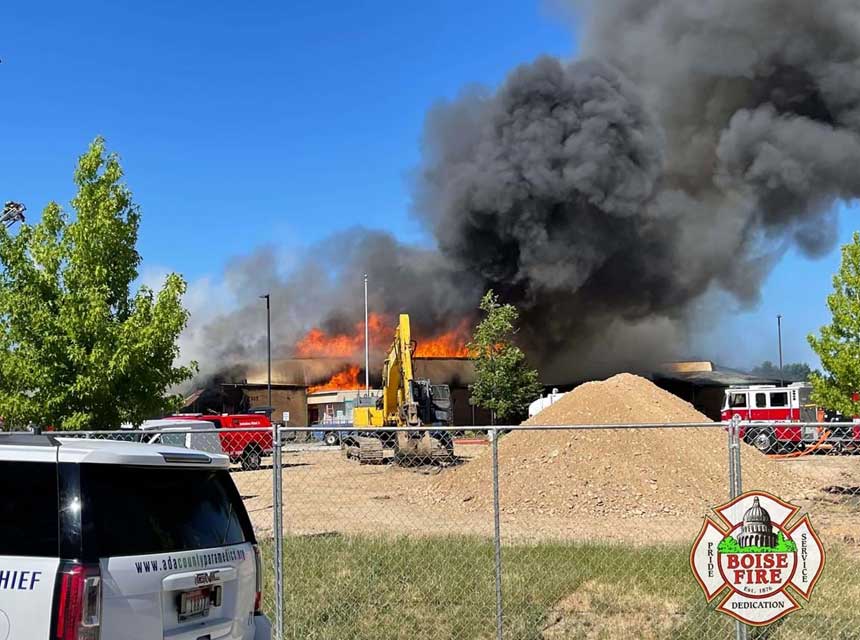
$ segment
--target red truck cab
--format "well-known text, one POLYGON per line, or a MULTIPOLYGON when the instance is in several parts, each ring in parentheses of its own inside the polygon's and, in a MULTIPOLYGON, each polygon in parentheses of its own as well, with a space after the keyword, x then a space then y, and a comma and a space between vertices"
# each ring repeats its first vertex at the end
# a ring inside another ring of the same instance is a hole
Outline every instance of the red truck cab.
MULTIPOLYGON (((798 382, 785 386, 767 385, 733 386, 726 390, 721 416, 723 422, 730 422, 736 415, 744 422, 738 435, 764 453, 771 453, 783 450, 793 450, 814 444, 820 440, 824 430, 818 427, 799 426, 791 423, 825 422, 825 411, 810 401, 812 387, 809 383, 798 382)), ((857 447, 860 442, 860 423, 848 428, 830 429, 826 442, 832 445, 857 447)))
POLYGON ((232 463, 240 463, 244 470, 256 470, 260 468, 262 457, 271 455, 273 450, 272 423, 266 415, 260 414, 176 414, 177 418, 212 422, 219 431, 219 436, 223 453, 229 456, 232 463))

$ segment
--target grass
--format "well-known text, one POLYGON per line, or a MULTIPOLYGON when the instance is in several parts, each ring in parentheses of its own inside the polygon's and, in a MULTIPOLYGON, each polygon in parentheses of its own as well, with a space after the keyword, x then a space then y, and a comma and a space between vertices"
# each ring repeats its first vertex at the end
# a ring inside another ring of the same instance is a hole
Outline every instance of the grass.
MULTIPOLYGON (((428 640, 456 638, 495 639, 495 595, 492 541, 468 537, 384 538, 365 536, 332 536, 328 537, 287 537, 284 542, 285 638, 307 639, 428 640)), ((733 637, 733 623, 706 603, 688 567, 688 547, 662 546, 635 548, 608 544, 546 543, 529 545, 506 545, 503 550, 504 637, 527 640, 543 638, 674 638, 680 640, 733 637)), ((812 600, 803 610, 766 629, 753 629, 749 637, 782 640, 825 638, 844 640, 860 638, 860 574, 858 564, 833 551, 812 600)), ((267 570, 265 603, 271 611, 274 591, 272 571, 267 570)), ((264 557, 270 558, 271 542, 263 544, 264 557)))

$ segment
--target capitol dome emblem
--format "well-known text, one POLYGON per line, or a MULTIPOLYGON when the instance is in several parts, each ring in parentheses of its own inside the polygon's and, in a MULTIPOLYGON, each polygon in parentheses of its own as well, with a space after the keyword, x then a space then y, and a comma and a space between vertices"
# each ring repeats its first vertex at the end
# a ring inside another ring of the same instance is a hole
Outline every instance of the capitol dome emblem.
POLYGON ((747 624, 761 626, 769 624, 801 608, 800 600, 808 601, 824 567, 825 553, 819 537, 814 531, 807 515, 797 519, 799 508, 763 491, 750 491, 725 504, 714 509, 718 518, 707 517, 690 553, 691 568, 708 602, 724 594, 716 609, 747 624))

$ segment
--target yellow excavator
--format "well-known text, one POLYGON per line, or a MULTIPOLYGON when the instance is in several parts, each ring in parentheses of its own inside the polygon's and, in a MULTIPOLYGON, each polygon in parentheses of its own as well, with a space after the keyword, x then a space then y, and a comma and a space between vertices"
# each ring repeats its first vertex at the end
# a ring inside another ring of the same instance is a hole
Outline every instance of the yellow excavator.
POLYGON ((417 347, 411 336, 409 316, 401 313, 392 344, 383 366, 382 375, 382 395, 378 398, 361 398, 353 410, 353 423, 355 431, 342 437, 342 450, 347 457, 365 464, 383 463, 386 450, 393 450, 395 462, 406 466, 420 464, 445 464, 454 460, 452 432, 417 428, 424 426, 450 426, 453 422, 453 415, 450 388, 446 385, 432 384, 430 380, 419 380, 414 377, 412 355, 417 347), (380 427, 396 427, 382 432, 380 427))

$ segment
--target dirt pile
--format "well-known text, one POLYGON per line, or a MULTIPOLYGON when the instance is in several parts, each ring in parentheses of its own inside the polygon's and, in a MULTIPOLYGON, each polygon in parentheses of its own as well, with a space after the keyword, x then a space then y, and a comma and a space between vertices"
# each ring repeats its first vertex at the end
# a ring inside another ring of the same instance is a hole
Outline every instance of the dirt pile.
MULTIPOLYGON (((573 528, 604 535, 630 518, 674 521, 686 534, 701 525, 701 517, 713 506, 728 500, 726 432, 716 424, 713 428, 607 430, 516 431, 502 437, 499 444, 500 492, 503 516, 566 518, 573 528), (607 527, 583 525, 590 522, 607 527)), ((602 382, 585 383, 524 424, 541 425, 688 422, 704 423, 710 421, 687 403, 638 376, 621 374, 602 382)), ((480 512, 492 504, 492 472, 490 447, 481 456, 440 476, 427 496, 430 500, 480 512)), ((783 469, 748 446, 742 446, 743 488, 768 490, 790 498, 797 485, 783 469)))

